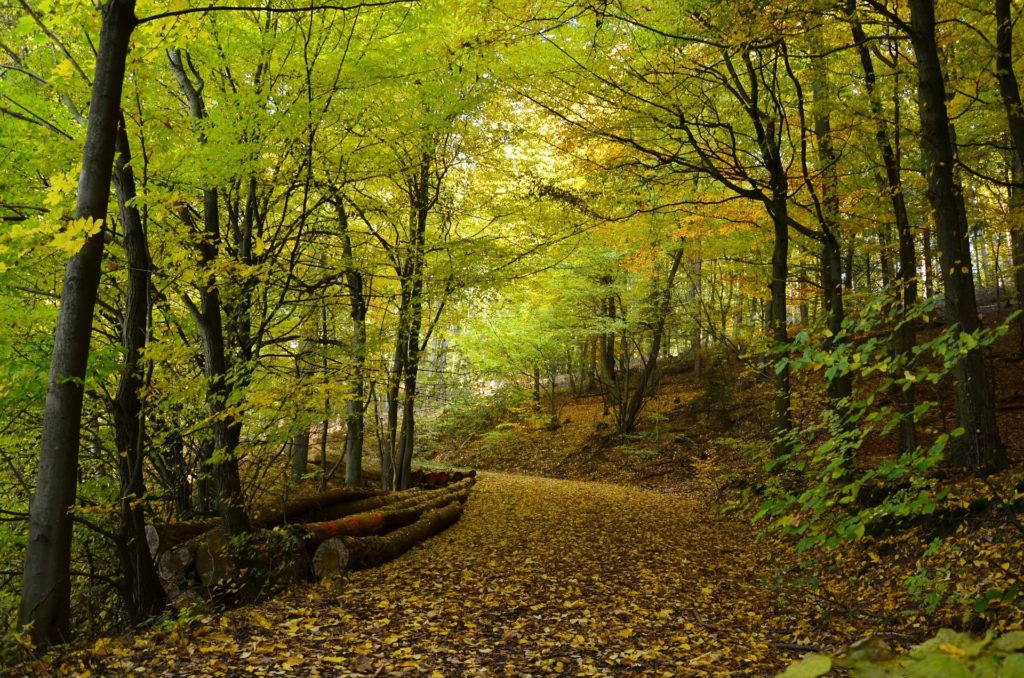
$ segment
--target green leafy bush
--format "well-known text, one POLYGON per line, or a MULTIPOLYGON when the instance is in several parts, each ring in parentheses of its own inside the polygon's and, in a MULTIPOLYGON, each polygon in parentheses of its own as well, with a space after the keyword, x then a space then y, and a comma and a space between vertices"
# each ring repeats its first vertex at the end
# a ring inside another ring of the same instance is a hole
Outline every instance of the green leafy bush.
POLYGON ((990 634, 980 639, 966 633, 958 633, 948 629, 941 629, 936 636, 917 646, 904 655, 894 654, 884 642, 874 637, 853 646, 846 652, 838 656, 811 654, 790 665, 785 672, 779 674, 781 678, 816 678, 827 674, 834 669, 847 669, 854 678, 1003 678, 1020 678, 1024 673, 1024 631, 1014 631, 998 636, 990 634))

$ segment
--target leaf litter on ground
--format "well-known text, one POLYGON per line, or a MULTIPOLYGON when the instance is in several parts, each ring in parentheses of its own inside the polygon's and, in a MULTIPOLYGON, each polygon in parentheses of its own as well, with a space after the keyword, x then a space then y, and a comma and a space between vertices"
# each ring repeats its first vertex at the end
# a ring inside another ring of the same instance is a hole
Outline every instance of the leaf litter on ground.
POLYGON ((866 619, 827 614, 816 601, 783 601, 770 583, 792 556, 781 544, 757 539, 747 522, 715 512, 709 497, 698 491, 670 494, 611 484, 483 473, 460 522, 392 563, 322 584, 299 587, 256 605, 223 613, 208 612, 166 627, 119 639, 108 639, 53 663, 35 663, 37 672, 70 675, 238 676, 253 675, 363 676, 624 675, 650 676, 773 675, 799 654, 800 644, 831 639, 833 647, 870 633, 866 619))

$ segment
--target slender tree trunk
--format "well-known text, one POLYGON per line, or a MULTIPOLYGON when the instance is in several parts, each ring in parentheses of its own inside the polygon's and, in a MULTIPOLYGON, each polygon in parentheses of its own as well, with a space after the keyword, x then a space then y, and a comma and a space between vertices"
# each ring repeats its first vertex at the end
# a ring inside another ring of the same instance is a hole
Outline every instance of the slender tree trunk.
POLYGON ((66 266, 51 363, 43 423, 38 483, 30 506, 29 533, 18 621, 19 626, 31 625, 30 638, 39 647, 68 640, 70 635, 70 566, 73 508, 76 496, 82 406, 94 308, 100 279, 106 220, 122 89, 130 37, 135 24, 135 0, 109 0, 104 7, 75 212, 76 219, 87 219, 104 223, 83 245, 66 266))
MULTIPOLYGON (((867 43, 867 38, 857 17, 855 0, 849 0, 848 5, 854 42, 857 47, 876 127, 875 132, 876 142, 884 164, 886 188, 889 196, 896 225, 899 244, 900 283, 901 289, 900 301, 905 315, 917 302, 918 291, 916 257, 913 235, 903 189, 899 157, 890 140, 890 136, 877 88, 873 61, 867 43)), ((900 405, 902 417, 900 425, 900 450, 904 452, 914 449, 917 445, 916 428, 913 418, 916 400, 915 387, 912 383, 906 389, 898 388, 895 396, 900 405)), ((896 347, 905 365, 909 365, 913 358, 913 349, 916 344, 916 334, 913 322, 904 322, 896 332, 896 347)))
POLYGON ((144 384, 141 356, 145 349, 148 332, 150 281, 150 260, 146 234, 138 208, 134 205, 136 187, 128 137, 123 117, 119 121, 116 143, 114 179, 124 235, 124 246, 128 267, 128 281, 125 299, 125 311, 121 336, 124 353, 124 364, 117 392, 112 404, 120 483, 121 523, 118 546, 122 578, 122 596, 129 622, 136 624, 161 612, 167 601, 149 550, 145 534, 144 498, 145 420, 140 392, 144 384))
MULTIPOLYGON (((1011 259, 1013 266, 1015 291, 1018 309, 1024 311, 1024 166, 1021 161, 1015 158, 1012 174, 1013 180, 1009 195, 1011 259)), ((1024 312, 1019 319, 1019 345, 1018 352, 1024 355, 1024 312)))
POLYGON ((310 441, 310 432, 307 426, 302 431, 296 434, 290 441, 291 473, 292 481, 297 483, 302 481, 308 471, 308 465, 310 441))
MULTIPOLYGON (((206 376, 208 381, 207 396, 213 420, 214 453, 210 461, 211 474, 217 494, 218 508, 226 534, 233 535, 249 531, 249 521, 245 510, 236 452, 241 436, 242 422, 228 414, 227 403, 232 390, 227 381, 229 371, 222 315, 221 299, 216 276, 207 270, 207 278, 200 292, 201 308, 191 307, 202 341, 206 376)), ((200 264, 207 269, 217 260, 221 232, 218 191, 215 187, 203 188, 203 238, 198 247, 200 264)), ((202 93, 202 83, 197 87, 186 74, 181 53, 173 47, 168 52, 170 67, 189 105, 191 116, 195 122, 204 119, 207 115, 202 93)), ((205 135, 200 131, 199 142, 205 144, 205 135)), ((186 219, 192 219, 186 212, 186 219)))
POLYGON ((927 225, 922 228, 922 250, 924 266, 925 282, 925 298, 931 298, 934 294, 934 257, 932 249, 932 235, 930 227, 927 225))
MULTIPOLYGON (((770 287, 772 301, 770 322, 774 344, 777 349, 788 344, 786 292, 788 277, 788 259, 789 227, 784 217, 786 210, 784 203, 774 208, 781 211, 773 214, 774 236, 774 243, 772 259, 772 277, 770 287)), ((791 429, 791 418, 790 414, 791 396, 790 370, 787 362, 774 370, 773 433, 776 437, 776 453, 781 454, 789 448, 781 440, 791 429)))
MULTIPOLYGON (((995 13, 997 24, 996 55, 996 71, 998 78, 1000 94, 1007 117, 1007 124, 1014 147, 1014 160, 1011 173, 1012 180, 1009 203, 1010 209, 1011 260, 1014 268, 1014 279, 1018 308, 1024 310, 1024 109, 1013 61, 1013 32, 1014 26, 1011 14, 1011 0, 995 0, 995 13)), ((1020 339, 1019 350, 1024 354, 1024 315, 1021 315, 1019 335, 1020 339)))
POLYGON ((649 393, 653 384, 665 329, 666 319, 671 309, 671 300, 674 283, 683 255, 683 249, 681 245, 673 257, 671 266, 661 297, 658 309, 658 316, 655 322, 651 346, 640 381, 630 396, 621 428, 621 433, 628 434, 634 432, 639 415, 646 397, 649 393))
POLYGON ((541 371, 539 366, 535 366, 533 369, 532 379, 533 377, 533 407, 535 411, 539 412, 541 407, 541 371))
MULTIPOLYGON (((935 34, 935 9, 932 0, 909 0, 911 15, 911 34, 917 66, 919 110, 923 154, 927 162, 928 195, 932 208, 939 244, 946 305, 946 314, 949 325, 969 333, 980 329, 970 253, 968 247, 968 229, 962 190, 954 175, 955 155, 952 143, 952 127, 946 107, 946 89, 939 58, 935 34)), ((957 419, 965 433, 954 441, 949 460, 953 465, 979 471, 1004 467, 1007 462, 1006 453, 999 436, 992 393, 981 349, 973 348, 960 358, 955 367, 957 419)))
MULTIPOLYGON (((814 68, 814 133, 817 140, 819 163, 821 167, 822 196, 820 217, 822 237, 821 263, 823 295, 823 304, 828 313, 828 327, 831 334, 825 346, 831 350, 841 330, 845 315, 841 252, 838 238, 840 209, 838 158, 834 146, 830 115, 829 86, 825 60, 816 58, 814 68)), ((829 395, 836 400, 852 395, 852 377, 848 375, 837 375, 829 384, 829 395)))
POLYGON ((691 293, 691 297, 697 310, 695 323, 691 335, 691 351, 693 358, 694 372, 697 379, 701 378, 703 369, 702 360, 702 339, 701 322, 702 316, 701 312, 702 304, 701 296, 702 288, 702 263, 699 257, 694 260, 692 268, 694 278, 691 293))

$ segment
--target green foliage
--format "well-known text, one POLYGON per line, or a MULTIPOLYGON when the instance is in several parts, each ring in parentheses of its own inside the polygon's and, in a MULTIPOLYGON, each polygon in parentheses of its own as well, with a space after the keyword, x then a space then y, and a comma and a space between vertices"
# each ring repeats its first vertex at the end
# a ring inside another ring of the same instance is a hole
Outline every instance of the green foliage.
MULTIPOLYGON (((920 386, 914 411, 902 413, 894 401, 897 394, 915 384, 942 389, 951 377, 957 358, 969 350, 988 347, 1007 332, 1013 316, 1000 326, 968 334, 953 326, 918 342, 909 358, 898 353, 894 335, 903 322, 927 322, 935 313, 934 303, 924 302, 905 314, 881 296, 872 300, 857 318, 848 319, 839 335, 833 338, 826 330, 802 330, 789 346, 783 348, 776 364, 789 364, 796 375, 819 372, 830 382, 843 375, 856 375, 858 384, 852 396, 834 401, 814 419, 805 419, 784 438, 786 452, 765 461, 769 481, 754 520, 766 521, 767 528, 795 538, 799 553, 815 548, 833 549, 871 533, 914 523, 947 508, 948 485, 936 473, 962 429, 940 430, 934 423, 939 402, 920 386), (878 451, 882 441, 896 431, 905 416, 916 422, 920 440, 928 441, 902 453, 878 451)), ((934 613, 949 596, 948 573, 923 566, 904 583, 925 613, 934 613)), ((923 554, 926 559, 942 546, 939 539, 923 554)), ((957 601, 965 608, 982 604, 970 599, 957 601)))
POLYGON ((933 637, 901 656, 894 655, 882 641, 872 638, 851 647, 849 651, 838 657, 815 654, 808 655, 789 666, 779 678, 814 678, 825 675, 833 669, 847 669, 854 678, 932 678, 938 676, 953 678, 1015 678, 1024 675, 1024 631, 1012 631, 999 636, 991 634, 979 639, 969 634, 942 629, 933 637))
POLYGON ((990 346, 1008 331, 1008 323, 968 335, 954 325, 917 344, 910 359, 896 351, 894 335, 902 324, 929 320, 935 312, 934 302, 924 302, 905 313, 881 296, 873 300, 857 318, 848 319, 838 337, 830 337, 828 331, 801 331, 789 346, 782 348, 776 365, 788 364, 795 372, 822 372, 829 383, 840 376, 857 375, 858 388, 852 396, 837 400, 814 420, 806 421, 784 436, 785 452, 765 461, 772 478, 755 520, 772 520, 771 527, 798 538, 800 552, 819 545, 831 549, 844 542, 861 538, 870 526, 931 514, 941 506, 948 492, 931 473, 945 459, 951 440, 962 434, 962 430, 939 431, 929 427, 930 442, 897 455, 874 454, 866 458, 864 452, 897 429, 906 416, 919 423, 939 402, 920 397, 912 413, 902 412, 889 401, 893 393, 921 383, 936 385, 949 378, 958 357, 970 349, 990 346), (883 336, 877 336, 879 327, 888 328, 883 336))

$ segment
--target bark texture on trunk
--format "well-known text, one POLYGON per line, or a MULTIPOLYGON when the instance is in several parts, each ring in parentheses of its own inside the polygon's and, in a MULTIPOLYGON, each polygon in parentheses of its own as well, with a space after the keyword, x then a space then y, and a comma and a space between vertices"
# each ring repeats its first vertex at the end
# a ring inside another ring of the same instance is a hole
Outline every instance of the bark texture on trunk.
POLYGON ((135 625, 161 612, 167 602, 146 542, 144 508, 145 417, 140 392, 144 385, 144 372, 141 357, 147 343, 150 306, 150 260, 147 237, 140 212, 135 205, 136 187, 127 132, 122 115, 119 120, 114 168, 114 180, 124 234, 124 246, 129 271, 121 336, 124 353, 124 364, 117 392, 112 404, 120 481, 121 523, 117 548, 121 563, 122 597, 129 622, 135 625))
MULTIPOLYGON (((106 230, 101 226, 69 261, 65 271, 45 405, 38 481, 30 507, 29 534, 18 621, 19 626, 31 625, 30 636, 35 645, 44 646, 70 639, 70 564, 73 509, 76 497, 82 404, 94 309, 98 291, 106 230)), ((78 184, 76 219, 106 220, 122 90, 130 37, 136 23, 134 0, 109 0, 103 8, 103 19, 92 90, 82 167, 78 184)))
MULTIPOLYGON (((1011 256, 1014 269, 1014 281, 1018 308, 1024 310, 1024 111, 1013 61, 1013 23, 1010 0, 995 0, 995 13, 997 24, 996 55, 996 69, 1001 97, 1007 117, 1007 122, 1014 148, 1011 170, 1012 184, 1009 197, 1011 248, 1011 256)), ((1019 351, 1024 355, 1024 314, 1020 320, 1020 340, 1019 351)))
MULTIPOLYGON (((899 156, 892 143, 881 101, 876 85, 877 81, 873 62, 867 41, 867 37, 857 16, 855 0, 849 0, 848 7, 850 14, 852 35, 859 56, 873 116, 876 122, 875 138, 885 170, 885 186, 890 199, 898 236, 899 256, 900 301, 905 313, 917 303, 918 291, 916 254, 913 235, 903 189, 899 156)), ((900 451, 909 451, 917 446, 916 427, 912 416, 916 402, 915 387, 911 383, 906 389, 898 388, 894 394, 900 405, 902 416, 900 427, 900 451)), ((915 323, 904 322, 896 333, 896 347, 908 366, 913 358, 913 349, 916 344, 915 323)))
MULTIPOLYGON (((954 174, 955 156, 952 140, 952 127, 946 106, 947 94, 936 42, 934 3, 930 0, 910 0, 911 30, 918 75, 918 97, 922 148, 927 167, 928 198, 932 208, 940 252, 947 323, 969 334, 980 328, 968 239, 969 232, 962 190, 954 174)), ((992 392, 981 349, 968 350, 957 362, 955 368, 957 421, 966 433, 954 441, 948 461, 953 465, 978 471, 1004 467, 1008 461, 999 437, 992 392)))
MULTIPOLYGON (((249 520, 245 508, 236 453, 241 437, 242 422, 228 413, 227 404, 232 391, 228 383, 229 368, 224 329, 221 298, 216 276, 211 272, 207 272, 207 278, 200 291, 200 307, 193 310, 201 339, 204 357, 204 368, 208 382, 207 397, 213 420, 213 456, 207 461, 217 495, 218 509, 227 535, 241 534, 249 529, 249 520)), ((216 261, 222 236, 220 220, 219 193, 215 187, 205 187, 203 191, 203 215, 202 238, 198 246, 201 267, 208 268, 216 261)), ((194 83, 184 68, 187 60, 175 47, 168 51, 170 67, 187 101, 192 119, 198 121, 206 119, 207 113, 202 91, 202 82, 194 83)), ((198 143, 205 143, 205 135, 200 131, 198 143)))

